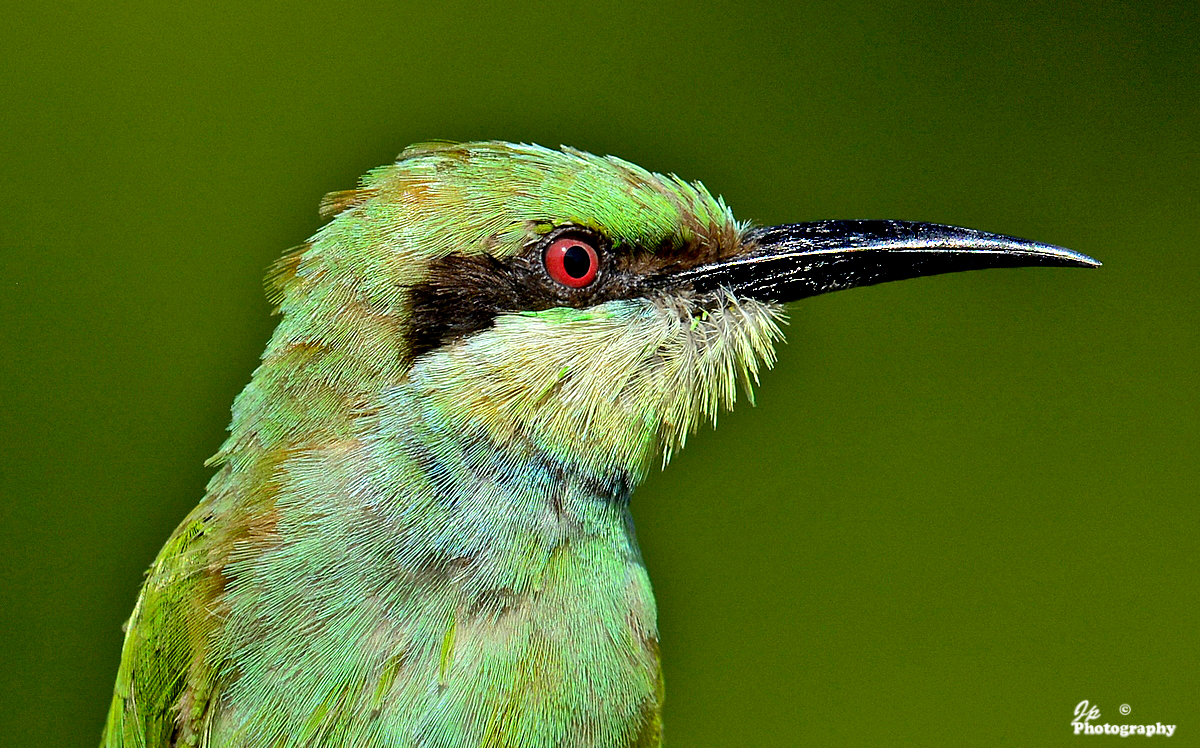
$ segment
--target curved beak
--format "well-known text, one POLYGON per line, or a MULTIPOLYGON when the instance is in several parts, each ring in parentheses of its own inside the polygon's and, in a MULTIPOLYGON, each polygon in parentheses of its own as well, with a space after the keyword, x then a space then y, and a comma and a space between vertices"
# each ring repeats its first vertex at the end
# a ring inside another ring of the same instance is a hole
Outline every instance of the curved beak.
POLYGON ((831 220, 754 229, 747 234, 741 251, 733 256, 671 274, 670 283, 690 286, 700 293, 725 287, 736 295, 782 303, 839 290, 928 275, 979 269, 1031 266, 1074 267, 1098 267, 1102 263, 1082 254, 1052 245, 970 229, 936 224, 885 220, 831 220))

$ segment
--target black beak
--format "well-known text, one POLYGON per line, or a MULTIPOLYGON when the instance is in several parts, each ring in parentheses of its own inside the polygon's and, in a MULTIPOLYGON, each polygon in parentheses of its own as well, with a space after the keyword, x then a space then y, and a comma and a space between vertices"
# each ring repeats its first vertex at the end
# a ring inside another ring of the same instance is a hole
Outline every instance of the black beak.
POLYGON ((734 256, 672 274, 671 284, 689 285, 700 293, 724 287, 738 296, 747 296, 766 301, 788 302, 833 291, 922 276, 979 269, 1031 266, 1074 267, 1098 267, 1101 263, 1082 254, 1056 246, 964 228, 936 224, 881 220, 831 220, 761 228, 748 232, 741 252, 734 256))

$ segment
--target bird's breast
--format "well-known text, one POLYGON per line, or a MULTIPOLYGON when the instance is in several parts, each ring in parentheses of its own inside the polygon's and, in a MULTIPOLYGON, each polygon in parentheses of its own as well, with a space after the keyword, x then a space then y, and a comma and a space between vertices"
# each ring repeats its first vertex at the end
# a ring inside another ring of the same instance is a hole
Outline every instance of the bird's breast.
POLYGON ((494 605, 464 605, 456 610, 447 646, 439 652, 439 692, 431 710, 448 716, 448 722, 470 726, 473 746, 635 746, 647 733, 658 731, 661 688, 654 603, 644 568, 590 540, 576 539, 563 543, 549 555, 537 586, 520 595, 510 593, 494 596, 504 602, 494 605))

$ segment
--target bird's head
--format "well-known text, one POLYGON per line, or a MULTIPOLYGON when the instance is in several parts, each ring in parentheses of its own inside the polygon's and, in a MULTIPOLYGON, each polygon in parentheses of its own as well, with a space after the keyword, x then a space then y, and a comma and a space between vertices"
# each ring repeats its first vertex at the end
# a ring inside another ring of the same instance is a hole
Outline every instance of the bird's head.
POLYGON ((772 364, 785 302, 834 290, 929 274, 980 268, 1031 265, 1088 266, 1096 262, 1062 248, 963 229, 892 221, 831 221, 755 229, 735 220, 727 206, 698 183, 652 173, 616 158, 503 143, 412 146, 394 164, 368 173, 358 189, 326 197, 322 210, 335 217, 312 240, 278 262, 268 285, 284 316, 264 359, 262 386, 249 388, 235 408, 250 414, 255 404, 291 393, 266 429, 279 433, 350 430, 357 415, 385 411, 396 388, 413 386, 450 427, 481 430, 507 449, 540 451, 601 475, 619 471, 636 483, 659 457, 667 459, 697 426, 733 404, 739 388, 749 395, 761 369, 772 364))

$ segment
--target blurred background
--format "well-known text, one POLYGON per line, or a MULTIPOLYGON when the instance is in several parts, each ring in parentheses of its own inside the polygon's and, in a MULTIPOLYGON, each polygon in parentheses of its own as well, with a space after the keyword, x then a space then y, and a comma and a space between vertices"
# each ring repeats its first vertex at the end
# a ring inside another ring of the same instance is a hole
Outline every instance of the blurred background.
POLYGON ((667 684, 667 736, 670 746, 1073 745, 1069 720, 1081 699, 1100 706, 1103 722, 1179 724, 1174 741, 1193 744, 1200 731, 1200 486, 1197 370, 1200 299, 1200 7, 1198 3, 883 2, 791 4, 561 2, 487 7, 471 3, 15 2, 0 27, 3 226, 0 271, 3 463, 0 467, 0 666, 0 746, 92 746, 99 739, 127 619, 144 570, 175 525, 200 498, 235 395, 247 381, 274 323, 260 289, 265 266, 318 228, 317 201, 417 141, 492 139, 571 145, 703 181, 742 217, 764 225, 825 218, 904 218, 962 225, 1064 245, 1103 260, 1100 271, 1027 269, 944 276, 833 294, 793 305, 788 345, 751 406, 726 415, 634 496, 639 535, 658 595, 667 684))

